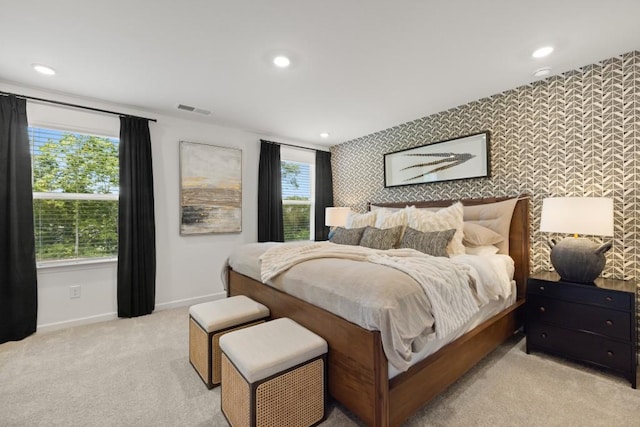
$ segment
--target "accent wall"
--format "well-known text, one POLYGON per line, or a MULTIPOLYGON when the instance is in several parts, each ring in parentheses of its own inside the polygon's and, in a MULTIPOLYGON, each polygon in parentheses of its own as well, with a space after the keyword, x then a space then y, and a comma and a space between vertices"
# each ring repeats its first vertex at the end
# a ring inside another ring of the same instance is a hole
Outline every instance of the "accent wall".
POLYGON ((640 278, 640 51, 634 51, 435 114, 406 123, 332 147, 334 206, 348 206, 357 211, 366 211, 367 202, 397 202, 419 200, 473 198, 527 194, 531 195, 531 270, 550 269, 548 239, 553 236, 539 232, 542 199, 551 196, 605 196, 614 199, 614 226, 613 249, 606 254, 607 263, 603 276, 621 279, 640 278), (490 156, 492 177, 486 178, 388 188, 384 188, 383 155, 390 152, 440 141, 485 130, 491 133, 490 156))

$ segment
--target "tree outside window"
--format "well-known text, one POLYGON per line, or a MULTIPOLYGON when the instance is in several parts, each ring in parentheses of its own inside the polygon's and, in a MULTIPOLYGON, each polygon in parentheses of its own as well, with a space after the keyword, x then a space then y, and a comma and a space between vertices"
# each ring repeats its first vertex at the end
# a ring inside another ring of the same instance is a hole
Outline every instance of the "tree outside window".
POLYGON ((117 256, 117 229, 119 174, 118 139, 29 127, 29 133, 32 150, 35 231, 36 243, 36 257, 39 262, 45 261, 113 257, 117 256))
POLYGON ((311 226, 313 203, 312 178, 312 165, 305 163, 289 161, 282 161, 281 166, 283 209, 284 237, 284 241, 307 240, 312 239, 312 230, 311 226))

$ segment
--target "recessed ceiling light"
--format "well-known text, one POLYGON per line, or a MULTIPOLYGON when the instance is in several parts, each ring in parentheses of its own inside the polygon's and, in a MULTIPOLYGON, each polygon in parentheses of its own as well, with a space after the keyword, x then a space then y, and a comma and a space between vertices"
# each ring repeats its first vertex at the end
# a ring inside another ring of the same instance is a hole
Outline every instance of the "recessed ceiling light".
POLYGON ((533 76, 537 77, 541 77, 548 76, 551 72, 551 68, 549 67, 544 67, 538 69, 533 72, 533 76))
POLYGON ((554 48, 550 46, 547 46, 539 48, 533 52, 532 57, 536 58, 540 58, 545 57, 552 53, 554 49, 554 48))
POLYGON ((32 64, 32 67, 38 72, 45 75, 55 75, 56 71, 52 68, 41 64, 32 64))
POLYGON ((277 66, 281 68, 285 68, 289 66, 290 64, 290 60, 288 57, 284 56, 280 55, 282 56, 278 56, 273 59, 273 63, 277 66))
POLYGON ((325 139, 329 137, 330 136, 329 133, 325 132, 321 132, 323 133, 320 133, 320 137, 325 139))

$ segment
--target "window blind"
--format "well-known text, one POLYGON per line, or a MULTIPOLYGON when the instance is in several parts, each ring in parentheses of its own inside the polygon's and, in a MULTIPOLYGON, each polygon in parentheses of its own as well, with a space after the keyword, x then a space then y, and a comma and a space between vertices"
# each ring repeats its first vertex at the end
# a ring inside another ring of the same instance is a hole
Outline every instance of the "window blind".
POLYGON ((313 218, 313 166, 307 163, 290 161, 282 161, 281 173, 282 177, 283 217, 283 221, 285 241, 302 240, 309 240, 313 238, 313 227, 311 226, 313 218))
POLYGON ((29 127, 29 137, 32 154, 35 238, 37 262, 116 257, 117 251, 118 181, 119 177, 118 160, 118 139, 33 127, 29 127))

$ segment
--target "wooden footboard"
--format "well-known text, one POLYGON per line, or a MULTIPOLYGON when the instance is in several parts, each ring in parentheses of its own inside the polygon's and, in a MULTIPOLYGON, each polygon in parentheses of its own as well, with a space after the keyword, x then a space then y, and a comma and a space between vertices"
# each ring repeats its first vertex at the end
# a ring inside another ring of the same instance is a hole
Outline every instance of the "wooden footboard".
POLYGON ((327 340, 329 348, 328 357, 328 385, 331 396, 357 415, 362 421, 372 426, 398 426, 418 409, 454 382, 490 352, 512 335, 522 323, 523 299, 511 306, 403 373, 388 380, 388 363, 383 351, 380 332, 366 330, 331 313, 236 272, 229 270, 228 296, 245 295, 268 306, 273 318, 289 317, 327 340))

